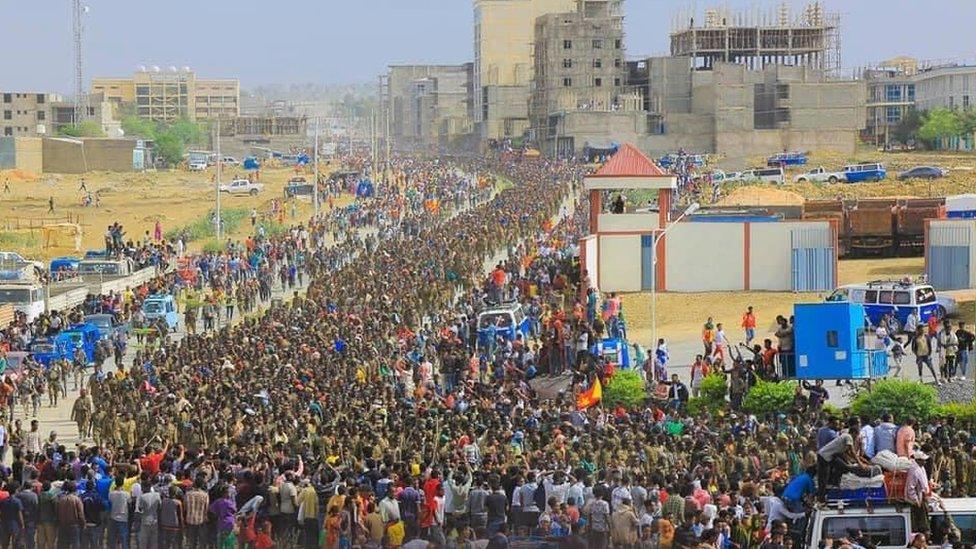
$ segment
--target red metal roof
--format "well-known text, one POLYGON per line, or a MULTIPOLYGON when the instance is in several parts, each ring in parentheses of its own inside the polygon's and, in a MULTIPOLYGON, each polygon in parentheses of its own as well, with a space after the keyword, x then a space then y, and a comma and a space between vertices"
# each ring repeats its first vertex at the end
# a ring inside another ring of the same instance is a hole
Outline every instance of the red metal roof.
POLYGON ((672 177, 666 172, 634 146, 629 144, 624 144, 592 177, 672 177))

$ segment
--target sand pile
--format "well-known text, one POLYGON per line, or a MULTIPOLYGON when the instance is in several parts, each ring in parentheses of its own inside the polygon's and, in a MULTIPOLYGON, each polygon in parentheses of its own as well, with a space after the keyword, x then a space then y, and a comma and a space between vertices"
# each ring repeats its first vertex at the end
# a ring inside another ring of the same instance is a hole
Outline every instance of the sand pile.
POLYGON ((38 180, 39 176, 31 172, 19 169, 14 169, 10 170, 0 171, 0 179, 7 179, 13 182, 33 182, 38 180))
POLYGON ((787 206, 802 205, 805 201, 804 197, 797 193, 768 186, 754 185, 735 187, 725 198, 719 201, 719 205, 724 206, 787 206))

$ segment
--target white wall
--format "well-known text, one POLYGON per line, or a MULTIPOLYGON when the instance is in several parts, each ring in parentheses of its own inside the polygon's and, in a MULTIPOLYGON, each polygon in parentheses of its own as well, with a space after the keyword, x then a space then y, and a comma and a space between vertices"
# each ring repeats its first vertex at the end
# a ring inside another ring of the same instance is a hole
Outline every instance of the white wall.
POLYGON ((597 239, 595 235, 590 235, 583 238, 582 248, 585 255, 585 263, 583 268, 587 270, 592 285, 598 288, 599 272, 597 249, 597 239))
POLYGON ((600 278, 598 286, 602 292, 635 292, 641 290, 641 260, 640 235, 601 235, 599 244, 600 248, 599 270, 600 278))
POLYGON ((601 213, 598 218, 598 232, 649 232, 658 228, 659 222, 659 216, 657 212, 649 213, 616 214, 608 213, 601 213))
POLYGON ((831 230, 829 222, 810 221, 812 222, 803 222, 750 223, 750 290, 789 291, 792 287, 792 247, 791 232, 798 229, 823 231, 825 240, 834 241, 829 236, 831 230))
POLYGON ((676 225, 670 230, 666 238, 666 286, 665 291, 694 292, 732 290, 739 290, 743 288, 744 276, 744 231, 742 223, 704 223, 684 222, 676 225))

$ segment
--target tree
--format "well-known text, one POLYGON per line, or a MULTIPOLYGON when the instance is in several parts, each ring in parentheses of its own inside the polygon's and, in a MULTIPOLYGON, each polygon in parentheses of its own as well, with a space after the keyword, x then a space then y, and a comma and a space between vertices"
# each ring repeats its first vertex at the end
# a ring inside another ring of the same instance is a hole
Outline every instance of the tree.
POLYGON ((172 165, 179 164, 182 160, 184 149, 184 144, 175 133, 168 131, 157 134, 155 140, 154 149, 157 156, 163 159, 167 164, 172 165))
POLYGON ((756 385, 750 388, 743 401, 743 408, 750 413, 763 416, 775 413, 789 411, 792 407, 794 401, 796 386, 794 382, 787 381, 779 382, 767 382, 759 380, 756 385))
POLYGON ((93 120, 85 120, 79 123, 64 127, 59 131, 59 135, 66 137, 104 137, 105 134, 100 124, 93 120))
POLYGON ((184 145, 193 144, 198 144, 202 142, 204 134, 200 125, 191 121, 185 117, 169 125, 168 131, 177 136, 184 145))
POLYGON ((955 111, 944 108, 937 108, 929 112, 918 132, 918 137, 933 145, 937 145, 944 139, 959 136, 963 133, 962 123, 958 115, 955 111))
POLYGON ((938 412, 939 404, 936 388, 916 381, 911 381, 896 379, 886 379, 875 382, 871 389, 859 392, 851 404, 850 410, 854 414, 860 416, 879 417, 886 412, 891 413, 897 422, 910 418, 914 418, 920 421, 925 421, 934 414, 938 412))
POLYGON ((131 137, 135 137, 152 140, 156 139, 157 128, 155 123, 149 120, 133 115, 123 117, 121 123, 121 127, 126 136, 131 137))
POLYGON ((922 113, 915 109, 909 109, 901 120, 892 131, 892 137, 899 143, 905 144, 915 139, 917 133, 923 122, 923 118, 922 113))

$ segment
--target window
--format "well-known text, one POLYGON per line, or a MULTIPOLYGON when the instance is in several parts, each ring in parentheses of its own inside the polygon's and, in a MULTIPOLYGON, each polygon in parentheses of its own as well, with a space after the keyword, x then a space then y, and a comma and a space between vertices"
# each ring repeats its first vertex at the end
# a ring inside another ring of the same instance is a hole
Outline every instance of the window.
POLYGON ((11 103, 12 101, 12 94, 8 93, 4 93, 3 96, 3 102, 6 103, 11 103))
POLYGON ((828 330, 826 333, 826 344, 828 348, 837 348, 839 345, 838 336, 838 332, 834 330, 828 330))
POLYGON ((139 95, 149 95, 150 93, 150 87, 148 86, 137 86, 136 89, 136 94, 139 95))
POLYGON ((901 121, 901 109, 896 106, 889 106, 885 108, 885 119, 887 124, 895 124, 901 121))
POLYGON ((4 110, 3 116, 4 120, 11 120, 13 116, 12 111, 8 110, 4 110))
POLYGON ((603 41, 600 39, 596 39, 592 40, 592 48, 595 49, 602 49, 603 45, 603 41))
POLYGON ((619 77, 615 77, 617 78, 614 78, 614 86, 618 86, 617 87, 621 86, 621 80, 619 77))
POLYGON ((865 516, 839 516, 826 518, 823 523, 821 539, 839 539, 847 535, 850 530, 860 530, 864 536, 877 546, 903 546, 908 535, 907 528, 907 518, 903 516, 885 516, 881 515, 865 516))
POLYGON ((573 67, 572 66, 572 59, 566 58, 568 59, 563 59, 563 67, 568 69, 573 67))
POLYGON ((878 297, 878 303, 883 304, 891 304, 893 297, 893 292, 888 290, 884 290, 879 292, 878 297))
POLYGON ((45 119, 46 113, 43 111, 37 111, 37 120, 40 121, 44 121, 45 119))
POLYGON ((563 86, 566 87, 571 87, 572 85, 572 79, 570 78, 564 78, 563 81, 563 86))
POLYGON ((43 94, 37 94, 36 97, 36 103, 40 104, 44 104, 47 97, 43 94))
POLYGON ((948 96, 948 108, 950 109, 954 108, 954 99, 952 95, 948 96))
POLYGON ((930 287, 923 287, 916 290, 916 304, 921 305, 935 302, 936 298, 934 290, 930 287))
POLYGON ((595 77, 594 82, 595 87, 602 87, 602 78, 596 78, 595 77))
POLYGON ((615 49, 619 49, 618 50, 622 48, 622 40, 620 39, 616 39, 614 43, 615 45, 615 49))
POLYGON ((789 84, 777 84, 776 89, 777 99, 781 99, 785 100, 789 99, 790 95, 789 90, 789 84))
POLYGON ((907 87, 907 100, 910 101, 914 101, 915 99, 915 85, 910 83, 907 87))
POLYGON ((622 60, 620 58, 616 58, 614 61, 614 67, 619 68, 620 68, 622 64, 622 60))
POLYGON ((963 95, 962 98, 962 105, 963 109, 969 109, 970 105, 970 96, 968 95, 963 95))
POLYGON ((572 49, 572 41, 570 40, 564 40, 563 43, 563 49, 569 50, 567 49, 572 49))
POLYGON ((896 84, 890 84, 885 86, 885 95, 887 101, 902 101, 902 93, 901 86, 896 84))
POLYGON ((907 305, 911 303, 911 297, 909 292, 905 291, 895 291, 893 297, 893 304, 898 305, 907 305))
POLYGON ((594 59, 593 62, 593 68, 602 68, 602 60, 600 59, 594 59))
POLYGON ((5 127, 4 130, 4 135, 7 136, 12 136, 13 134, 12 129, 13 131, 12 127, 5 127))

